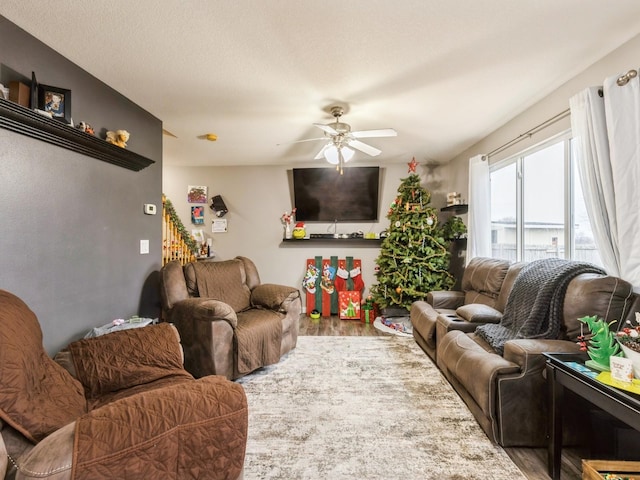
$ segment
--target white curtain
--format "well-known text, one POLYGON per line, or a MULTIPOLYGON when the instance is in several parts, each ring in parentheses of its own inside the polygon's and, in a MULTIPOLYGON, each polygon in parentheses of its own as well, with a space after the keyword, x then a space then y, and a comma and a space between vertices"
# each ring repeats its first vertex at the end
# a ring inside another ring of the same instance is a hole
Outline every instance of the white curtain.
POLYGON ((595 86, 581 91, 570 99, 571 125, 574 139, 573 144, 579 177, 583 190, 586 207, 597 247, 605 269, 611 275, 620 277, 620 257, 618 249, 616 206, 609 152, 609 146, 605 116, 604 99, 600 96, 595 86))
POLYGON ((637 76, 630 79, 626 85, 618 86, 618 75, 605 79, 603 86, 603 100, 598 97, 596 89, 588 89, 571 98, 572 128, 578 150, 578 165, 589 216, 599 249, 608 274, 619 276, 633 284, 636 290, 640 289, 640 211, 640 201, 637 187, 640 183, 640 83, 637 76))
POLYGON ((473 257, 492 257, 491 236, 491 211, 490 188, 490 176, 488 160, 482 160, 482 154, 469 159, 469 196, 467 253, 466 258, 467 264, 473 257))
POLYGON ((640 287, 640 199, 638 189, 640 185, 640 81, 636 76, 622 86, 617 85, 618 76, 606 78, 603 85, 607 128, 610 147, 610 158, 616 204, 618 245, 621 262, 620 277, 632 283, 636 289, 640 287))

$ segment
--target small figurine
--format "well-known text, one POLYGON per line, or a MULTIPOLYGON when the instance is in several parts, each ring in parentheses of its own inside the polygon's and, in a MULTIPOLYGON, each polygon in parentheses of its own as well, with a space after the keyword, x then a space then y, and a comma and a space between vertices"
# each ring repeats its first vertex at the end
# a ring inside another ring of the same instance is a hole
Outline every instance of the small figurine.
POLYGON ((89 124, 85 122, 82 121, 76 125, 76 128, 80 130, 90 134, 93 135, 95 134, 94 131, 93 127, 89 124))
POLYGON ((117 146, 124 148, 128 145, 125 143, 129 140, 130 134, 125 130, 118 130, 116 131, 107 131, 106 136, 106 141, 117 146))

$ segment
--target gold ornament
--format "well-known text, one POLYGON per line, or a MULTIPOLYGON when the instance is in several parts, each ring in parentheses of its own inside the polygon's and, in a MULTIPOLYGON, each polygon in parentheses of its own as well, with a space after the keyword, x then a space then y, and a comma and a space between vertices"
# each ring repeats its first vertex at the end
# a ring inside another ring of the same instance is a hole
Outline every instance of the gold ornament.
POLYGON ((396 289, 396 293, 401 294, 402 290, 402 288, 403 287, 399 286, 396 289))

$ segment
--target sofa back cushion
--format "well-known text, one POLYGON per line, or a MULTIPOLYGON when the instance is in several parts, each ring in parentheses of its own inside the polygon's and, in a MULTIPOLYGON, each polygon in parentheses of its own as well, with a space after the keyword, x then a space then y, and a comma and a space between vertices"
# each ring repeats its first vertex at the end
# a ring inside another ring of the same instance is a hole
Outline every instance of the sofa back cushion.
POLYGON ((474 257, 466 267, 463 275, 461 287, 465 294, 465 304, 476 303, 484 304, 494 307, 511 262, 506 260, 483 257, 474 257))
POLYGON ((495 307, 499 312, 504 312, 505 307, 510 293, 513 287, 515 281, 518 275, 522 269, 526 264, 526 262, 519 262, 511 265, 508 270, 500 290, 500 293, 496 301, 495 307))
POLYGON ((47 355, 42 343, 42 333, 36 316, 23 301, 11 293, 0 290, 0 419, 18 431, 34 443, 86 413, 86 402, 81 384, 47 355))
POLYGON ((247 279, 244 262, 239 259, 230 260, 217 262, 213 261, 195 262, 185 265, 184 269, 187 288, 191 296, 198 296, 204 298, 209 298, 221 301, 231 306, 235 312, 240 312, 250 307, 251 290, 247 284, 247 279))
MULTIPOLYGON (((629 282, 616 277, 606 276, 590 273, 583 273, 574 278, 568 285, 563 304, 563 314, 564 326, 562 333, 568 340, 576 341, 581 332, 581 323, 578 318, 596 315, 609 323, 613 321, 617 322, 627 314, 635 298, 632 286, 629 282)), ((585 333, 589 330, 583 326, 585 333)), ((610 327, 615 330, 615 324, 610 327)))

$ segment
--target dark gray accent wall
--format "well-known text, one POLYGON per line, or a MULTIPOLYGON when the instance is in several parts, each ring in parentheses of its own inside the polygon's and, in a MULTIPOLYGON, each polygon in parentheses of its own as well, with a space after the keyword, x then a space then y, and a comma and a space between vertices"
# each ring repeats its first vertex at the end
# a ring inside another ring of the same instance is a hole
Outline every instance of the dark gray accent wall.
POLYGON ((128 149, 156 161, 151 166, 136 172, 104 162, 0 128, 0 288, 20 296, 37 315, 42 327, 45 346, 51 355, 71 341, 81 337, 92 327, 136 314, 156 317, 160 314, 157 276, 161 263, 162 233, 162 122, 4 18, 0 17, 0 83, 8 82, 7 75, 19 74, 30 79, 33 70, 39 83, 69 89, 72 93, 72 116, 75 124, 82 120, 91 124, 99 134, 107 129, 127 129, 131 134, 128 149), (142 208, 145 203, 155 203, 159 212, 155 216, 145 215, 142 208), (149 239, 150 255, 140 255, 139 249, 140 239, 149 239))

